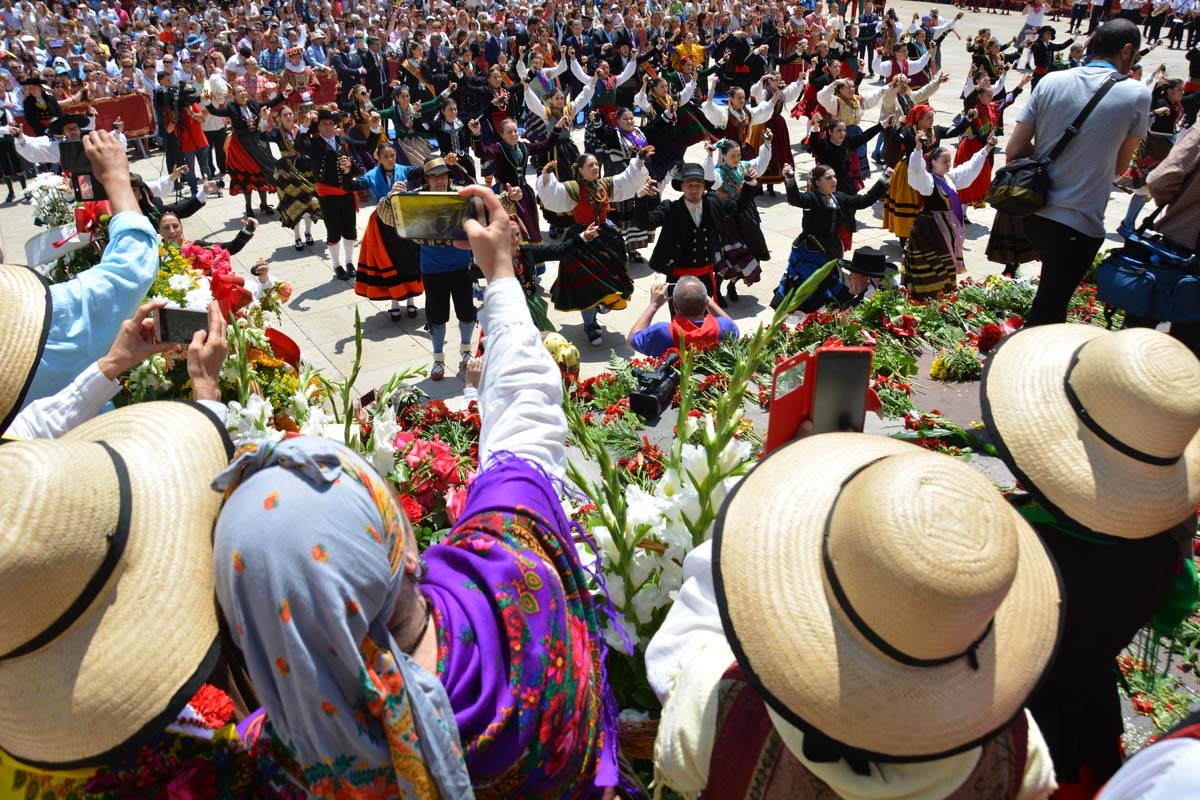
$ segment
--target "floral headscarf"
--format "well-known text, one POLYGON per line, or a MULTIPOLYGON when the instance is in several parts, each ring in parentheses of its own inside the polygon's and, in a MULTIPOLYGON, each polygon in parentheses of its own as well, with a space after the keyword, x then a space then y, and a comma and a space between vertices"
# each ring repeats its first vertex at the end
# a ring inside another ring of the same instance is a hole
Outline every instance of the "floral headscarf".
POLYGON ((405 578, 402 568, 408 532, 403 513, 384 483, 363 460, 339 443, 316 437, 294 437, 275 444, 245 445, 211 485, 226 496, 214 535, 214 567, 217 596, 229 626, 245 656, 247 668, 275 734, 298 763, 310 793, 319 798, 364 796, 456 799, 473 797, 450 701, 438 678, 419 667, 396 643, 387 627, 405 578))

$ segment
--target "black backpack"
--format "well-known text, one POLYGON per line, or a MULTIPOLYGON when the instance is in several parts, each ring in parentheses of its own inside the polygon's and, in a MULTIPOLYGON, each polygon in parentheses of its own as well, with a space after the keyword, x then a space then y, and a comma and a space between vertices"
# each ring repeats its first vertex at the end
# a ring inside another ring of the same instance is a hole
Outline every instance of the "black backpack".
POLYGON ((1046 158, 1042 159, 1022 158, 1007 163, 996 171, 985 199, 995 209, 1020 218, 1032 215, 1045 206, 1050 188, 1049 166, 1060 157, 1066 147, 1078 133, 1087 118, 1116 82, 1123 80, 1126 76, 1114 72, 1097 91, 1063 134, 1046 158))

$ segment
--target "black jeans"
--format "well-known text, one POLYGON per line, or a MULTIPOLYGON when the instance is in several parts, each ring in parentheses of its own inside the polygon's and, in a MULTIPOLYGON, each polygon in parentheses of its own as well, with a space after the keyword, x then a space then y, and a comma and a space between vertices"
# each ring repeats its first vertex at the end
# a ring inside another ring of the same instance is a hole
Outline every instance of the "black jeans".
POLYGON ((471 273, 469 269, 442 273, 423 273, 422 278, 424 286, 426 319, 430 326, 444 325, 448 322, 450 314, 450 304, 453 299, 456 316, 460 322, 476 322, 476 312, 473 295, 471 273))
POLYGON ((1025 323, 1025 327, 1065 322, 1070 298, 1091 266, 1104 239, 1087 236, 1068 226, 1041 216, 1033 215, 1023 219, 1025 234, 1040 258, 1042 266, 1039 286, 1025 323))
POLYGON ((322 217, 326 227, 326 244, 333 245, 344 239, 357 240, 355 199, 353 195, 337 195, 319 196, 318 201, 322 217))
POLYGON ((209 144, 209 159, 215 159, 216 172, 222 175, 227 174, 226 163, 225 143, 227 138, 227 131, 224 127, 213 131, 205 131, 205 137, 209 144))
POLYGON ((1108 4, 1102 4, 1100 5, 1093 5, 1091 9, 1089 26, 1086 35, 1090 35, 1101 23, 1107 20, 1108 4))

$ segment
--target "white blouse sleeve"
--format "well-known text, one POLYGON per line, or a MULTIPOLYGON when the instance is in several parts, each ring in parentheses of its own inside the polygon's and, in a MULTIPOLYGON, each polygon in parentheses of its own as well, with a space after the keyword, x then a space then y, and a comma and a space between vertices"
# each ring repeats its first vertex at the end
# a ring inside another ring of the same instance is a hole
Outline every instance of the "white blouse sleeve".
POLYGON ((934 182, 925 165, 924 154, 920 146, 914 148, 909 160, 907 175, 911 188, 923 196, 930 196, 934 190, 934 182))
POLYGON ((760 147, 757 159, 749 164, 760 176, 765 174, 767 168, 770 162, 772 153, 772 142, 764 141, 760 147))
POLYGON ((678 101, 681 106, 690 102, 694 96, 696 89, 696 80, 694 78, 686 84, 681 93, 678 101))
POLYGON ((723 183, 720 176, 715 170, 714 157, 712 153, 708 153, 703 163, 704 173, 705 180, 711 182, 714 191, 720 188, 723 183))
POLYGON ((835 90, 835 83, 830 83, 818 91, 817 96, 818 103, 830 114, 836 114, 837 110, 837 99, 834 94, 835 90))
POLYGON ((927 50, 922 56, 917 59, 907 61, 907 69, 909 75, 915 74, 925 68, 929 61, 931 53, 931 51, 927 50))
POLYGON ((860 95, 860 106, 864 111, 871 108, 880 103, 889 87, 887 85, 870 89, 860 95))
POLYGON ((568 194, 564 185, 558 181, 553 172, 546 172, 536 182, 538 197, 547 210, 559 213, 566 213, 572 211, 576 203, 568 194))
POLYGON ((632 158, 624 171, 613 178, 613 187, 612 202, 622 202, 635 197, 645 184, 649 174, 642 160, 637 158, 632 158))
POLYGON ((615 85, 620 86, 629 80, 635 73, 638 66, 636 58, 631 58, 629 62, 617 77, 615 85))
POLYGON ((568 69, 568 60, 563 59, 553 67, 545 68, 543 71, 547 79, 552 79, 556 78, 568 69))
POLYGON ((92 364, 68 385, 54 395, 33 401, 18 414, 3 433, 9 437, 25 439, 52 439, 60 436, 97 415, 102 407, 120 391, 121 385, 103 375, 96 364, 92 364))
POLYGON ((147 188, 149 188, 154 196, 160 198, 165 198, 169 193, 173 191, 173 182, 171 174, 168 173, 157 178, 145 181, 147 188))
POLYGON ((533 112, 535 116, 548 123, 549 122, 545 107, 529 84, 525 84, 525 89, 524 94, 527 107, 533 112))
POLYGON ((756 125, 763 124, 769 121, 776 110, 776 97, 770 100, 759 104, 750 112, 750 121, 751 125, 756 125))
POLYGON ((728 112, 726 107, 717 105, 711 97, 701 105, 702 111, 710 123, 723 130, 726 127, 728 119, 728 112))
POLYGON ((765 90, 762 81, 755 81, 750 88, 750 96, 759 103, 763 102, 765 94, 765 90))
POLYGON ((641 88, 635 95, 634 101, 637 108, 642 109, 644 114, 650 106, 650 102, 644 88, 641 88))
POLYGON ((785 106, 795 101, 803 90, 805 86, 805 80, 802 78, 790 84, 782 90, 782 97, 781 106, 785 106))
POLYGON ((986 146, 979 151, 967 162, 950 170, 946 177, 956 188, 969 186, 981 172, 991 149, 986 146))
POLYGON ((15 150, 26 160, 32 163, 59 163, 61 159, 60 151, 58 142, 47 136, 37 137, 29 137, 23 136, 14 138, 15 150))
POLYGON ((488 342, 478 396, 481 419, 479 463, 484 468, 495 451, 510 452, 541 465, 553 476, 562 477, 565 473, 567 425, 562 410, 562 375, 541 341, 540 332, 532 322, 524 294, 516 278, 508 277, 489 284, 484 295, 484 312, 488 321, 488 342))
POLYGON ((526 82, 529 74, 529 68, 523 60, 518 59, 516 65, 516 70, 518 77, 522 82, 526 82))
POLYGON ((576 113, 586 108, 589 104, 595 92, 595 81, 585 84, 579 94, 570 100, 572 110, 576 113))
POLYGON ((573 74, 581 83, 586 84, 592 82, 594 78, 588 75, 579 63, 577 59, 572 59, 570 63, 570 68, 573 74))

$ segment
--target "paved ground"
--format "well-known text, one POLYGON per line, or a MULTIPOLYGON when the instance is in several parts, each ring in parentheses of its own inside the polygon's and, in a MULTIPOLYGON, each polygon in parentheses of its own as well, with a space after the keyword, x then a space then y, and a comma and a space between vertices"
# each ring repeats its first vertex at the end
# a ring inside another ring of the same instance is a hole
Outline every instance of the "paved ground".
MULTIPOLYGON (((266 221, 250 244, 233 261, 249 279, 248 269, 261 256, 271 261, 273 275, 291 283, 295 290, 281 327, 299 342, 305 358, 337 379, 349 370, 354 358, 353 324, 356 307, 364 322, 364 358, 356 389, 360 393, 381 384, 400 367, 430 365, 430 339, 422 329, 424 317, 393 324, 386 313, 387 305, 356 297, 351 284, 334 280, 320 222, 314 229, 318 244, 296 253, 290 233, 276 222, 266 221)), ((785 266, 791 241, 799 229, 800 212, 789 207, 781 194, 759 200, 764 234, 773 256, 764 266, 763 281, 742 293, 742 300, 728 311, 745 328, 771 315, 766 303, 785 266)), ((565 335, 581 347, 584 377, 602 371, 611 353, 630 355, 623 337, 645 305, 656 277, 645 264, 631 267, 637 286, 629 307, 600 318, 609 331, 603 347, 590 347, 583 338, 579 314, 551 312, 551 317, 565 335)), ((952 78, 932 99, 940 124, 946 124, 961 106, 958 93, 970 63, 964 44, 980 27, 989 26, 1002 40, 1018 33, 1023 17, 968 12, 958 27, 963 39, 947 38, 942 67, 952 78)), ((204 210, 184 222, 187 237, 229 241, 240 225, 243 199, 227 197, 211 200, 204 210)), ((23 204, 0 206, 0 244, 11 259, 19 262, 24 256, 24 241, 33 233, 31 207, 23 204)), ((967 227, 966 258, 969 274, 981 278, 1001 268, 986 261, 984 254, 992 211, 971 210, 972 224, 967 227)), ((900 261, 897 240, 881 226, 882 203, 875 205, 874 213, 859 213, 861 229, 855 236, 855 246, 884 247, 890 260, 900 261)), ((1171 76, 1186 77, 1184 53, 1160 48, 1145 57, 1150 69, 1165 62, 1171 76)), ((439 383, 426 380, 420 384, 431 396, 449 398, 462 393, 451 353, 446 380, 439 383)), ((1109 230, 1115 230, 1127 207, 1127 195, 1114 191, 1108 209, 1109 230)), ((163 159, 159 156, 135 162, 132 169, 146 176, 161 175, 163 159)), ((895 5, 901 20, 928 9, 928 5, 902 2, 895 5)), ((800 142, 804 123, 788 118, 793 142, 800 142)), ((798 173, 813 164, 810 155, 796 156, 798 173)), ((704 156, 699 144, 689 154, 698 161, 704 156)), ((365 228, 368 211, 360 212, 360 231, 365 228)), ((1006 118, 1014 121, 1018 110, 1010 109, 1006 118)), ((877 116, 872 110, 866 119, 873 124, 877 116)), ((546 287, 556 267, 550 264, 546 287)), ((1065 20, 1056 26, 1065 32, 1065 20)), ((939 6, 944 15, 950 7, 939 6)))

